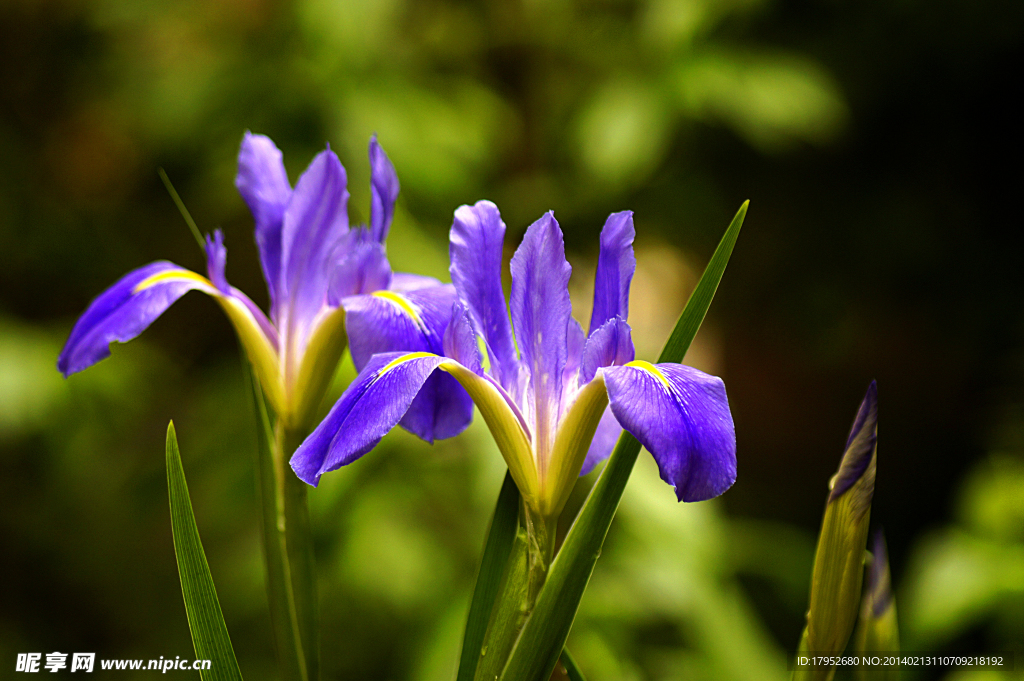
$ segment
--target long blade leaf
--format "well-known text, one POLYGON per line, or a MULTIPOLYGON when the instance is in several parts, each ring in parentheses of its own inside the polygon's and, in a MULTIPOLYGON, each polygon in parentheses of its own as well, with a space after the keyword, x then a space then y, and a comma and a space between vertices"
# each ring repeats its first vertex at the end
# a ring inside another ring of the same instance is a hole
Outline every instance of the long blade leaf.
POLYGON ((565 669, 570 681, 586 681, 581 671, 573 658, 567 648, 563 648, 560 659, 565 669))
POLYGON ((475 674, 490 615, 499 589, 503 573, 511 553, 518 528, 518 518, 520 494, 511 476, 507 471, 497 502, 488 533, 467 620, 459 666, 457 681, 472 681, 475 674))
MULTIPOLYGON (((623 432, 606 466, 552 564, 547 579, 501 677, 501 681, 533 681, 549 677, 562 651, 581 599, 591 576, 609 528, 641 447, 640 443, 629 433, 623 432)), ((726 268, 744 220, 749 201, 743 203, 733 219, 690 298, 657 362, 681 362, 706 314, 726 268)))
POLYGON ((179 572, 187 616, 197 659, 211 661, 211 669, 199 671, 203 681, 241 681, 241 675, 197 528, 184 474, 174 427, 172 421, 168 427, 166 443, 166 461, 173 541, 179 572))

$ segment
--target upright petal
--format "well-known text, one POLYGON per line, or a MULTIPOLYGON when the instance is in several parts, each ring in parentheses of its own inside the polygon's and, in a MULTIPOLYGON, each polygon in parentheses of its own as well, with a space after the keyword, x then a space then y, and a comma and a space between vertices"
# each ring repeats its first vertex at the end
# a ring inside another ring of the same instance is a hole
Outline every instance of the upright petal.
POLYGON ((388 157, 377 141, 375 134, 371 139, 369 147, 369 157, 371 169, 371 195, 370 228, 373 239, 379 243, 383 243, 387 236, 392 220, 394 212, 394 207, 400 188, 398 178, 394 168, 388 157))
MULTIPOLYGON (((344 299, 350 348, 357 368, 365 367, 376 354, 399 351, 443 354, 443 337, 450 320, 456 297, 454 287, 449 284, 402 294, 389 291, 379 291, 370 295, 356 296, 344 299)), ((428 442, 454 436, 463 430, 472 419, 472 402, 463 388, 448 374, 438 374, 428 379, 402 419, 401 425, 428 442)))
POLYGON ((600 250, 595 279, 594 301, 589 333, 592 334, 610 319, 617 317, 623 320, 628 320, 628 302, 630 285, 636 265, 632 244, 635 236, 632 211, 623 211, 609 216, 602 230, 600 240, 600 250))
POLYGON ((620 318, 615 317, 610 319, 592 333, 584 348, 580 371, 580 383, 587 383, 591 381, 599 368, 615 365, 622 366, 634 360, 635 352, 631 337, 631 330, 628 324, 620 318))
MULTIPOLYGON (((276 350, 278 346, 278 338, 277 331, 260 308, 242 292, 229 284, 225 274, 227 250, 223 243, 223 232, 218 228, 212 235, 206 235, 207 272, 210 281, 226 299, 233 299, 236 305, 241 305, 246 311, 271 346, 276 350)), ((232 320, 239 329, 239 320, 229 311, 232 320)), ((242 324, 249 325, 248 320, 242 324)))
POLYGON ((567 337, 571 306, 568 290, 571 268, 565 258, 563 236, 553 214, 549 212, 529 227, 511 262, 512 286, 510 306, 512 321, 522 362, 529 372, 529 389, 527 393, 527 406, 534 413, 534 444, 539 458, 543 459, 551 444, 561 393, 562 371, 567 359, 567 337))
POLYGON ((451 361, 439 356, 426 353, 390 353, 374 356, 345 392, 326 417, 296 451, 291 460, 291 466, 299 478, 311 485, 316 486, 322 474, 348 464, 370 451, 403 417, 426 381, 442 362, 451 361))
POLYGON ((350 231, 339 240, 332 260, 327 302, 330 306, 337 306, 344 297, 368 293, 389 288, 393 276, 383 245, 373 239, 367 229, 362 227, 350 231))
POLYGON ((238 171, 235 184, 255 219, 255 237, 259 250, 261 264, 270 295, 272 318, 277 319, 277 302, 280 295, 278 291, 282 259, 281 236, 283 216, 292 192, 282 160, 282 154, 268 137, 245 132, 238 159, 238 171))
POLYGON ((461 302, 456 302, 453 308, 451 320, 443 335, 443 341, 444 355, 455 360, 477 375, 483 375, 485 369, 482 365, 480 351, 477 341, 477 337, 468 312, 461 302))
POLYGON ((433 286, 440 285, 441 281, 433 277, 408 273, 394 272, 392 276, 389 289, 398 292, 410 291, 433 286))
POLYGON ((562 382, 559 412, 560 417, 575 398, 577 390, 587 381, 581 380, 580 369, 587 340, 581 326, 574 318, 570 317, 567 326, 567 356, 562 372, 562 382))
POLYGON ((683 365, 675 364, 652 365, 642 361, 634 361, 625 366, 602 368, 612 411, 621 425, 635 436, 651 452, 658 464, 662 479, 674 487, 678 498, 684 501, 700 501, 720 495, 733 484, 736 474, 735 433, 724 385, 720 379, 683 365))
POLYGON ((205 250, 207 257, 207 272, 209 278, 219 291, 225 294, 230 293, 230 287, 227 282, 225 273, 227 250, 223 243, 223 234, 220 229, 216 229, 211 237, 210 233, 205 236, 205 250))
POLYGON ((463 205, 456 210, 450 234, 450 273, 456 290, 487 345, 491 372, 507 390, 516 382, 518 373, 516 351, 501 281, 501 271, 505 226, 495 205, 488 201, 481 201, 472 206, 463 205))
POLYGON ((58 359, 58 368, 65 377, 89 367, 110 355, 109 344, 115 341, 126 342, 136 337, 180 297, 190 290, 201 290, 211 295, 220 295, 210 280, 167 261, 157 261, 129 273, 95 299, 76 323, 58 359))
POLYGON ((282 233, 282 269, 280 290, 286 293, 289 318, 289 332, 302 334, 326 301, 331 271, 330 264, 339 240, 348 232, 346 173, 336 155, 328 149, 316 156, 299 180, 284 214, 282 233))

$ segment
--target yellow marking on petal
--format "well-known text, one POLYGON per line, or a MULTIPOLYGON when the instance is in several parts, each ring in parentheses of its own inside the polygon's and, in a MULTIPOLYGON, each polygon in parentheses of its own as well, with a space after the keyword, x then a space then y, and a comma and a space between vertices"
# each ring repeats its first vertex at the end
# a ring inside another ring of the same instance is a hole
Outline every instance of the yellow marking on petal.
POLYGON ((133 295, 141 292, 157 284, 172 281, 192 281, 214 288, 216 288, 210 280, 192 271, 183 269, 176 269, 174 270, 168 270, 151 275, 136 285, 133 291, 133 295))
POLYGON ((400 365, 416 359, 428 357, 436 357, 435 353, 423 352, 413 352, 394 359, 386 365, 379 371, 375 380, 379 380, 383 375, 400 365))
POLYGON ((624 366, 637 368, 646 371, 659 379, 667 390, 671 390, 671 386, 664 374, 654 365, 646 361, 640 360, 634 360, 624 365, 624 366))
POLYGON ((426 327, 420 315, 418 310, 407 298, 393 291, 374 291, 371 295, 387 300, 398 307, 410 317, 421 329, 426 327))

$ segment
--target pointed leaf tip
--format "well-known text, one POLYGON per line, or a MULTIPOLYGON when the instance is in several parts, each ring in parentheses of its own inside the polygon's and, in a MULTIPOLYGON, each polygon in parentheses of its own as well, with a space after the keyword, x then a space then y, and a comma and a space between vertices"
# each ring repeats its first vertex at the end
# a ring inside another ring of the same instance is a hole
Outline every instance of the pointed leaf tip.
POLYGON ((201 681, 241 681, 241 675, 197 528, 179 452, 174 425, 172 420, 168 426, 166 444, 166 465, 173 541, 187 618, 197 659, 211 660, 211 668, 200 672, 201 681))

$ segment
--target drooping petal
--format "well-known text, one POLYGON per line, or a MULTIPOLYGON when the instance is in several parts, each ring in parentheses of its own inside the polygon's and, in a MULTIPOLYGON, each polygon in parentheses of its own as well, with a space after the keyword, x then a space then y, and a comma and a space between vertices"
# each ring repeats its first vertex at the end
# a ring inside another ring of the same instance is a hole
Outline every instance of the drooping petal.
POLYGON ((602 230, 600 238, 600 250, 595 279, 594 301, 589 333, 592 334, 614 316, 624 320, 628 319, 628 302, 630 285, 636 266, 633 245, 635 234, 632 211, 623 211, 609 216, 602 230))
POLYGON ((395 169, 374 135, 371 139, 369 146, 369 157, 371 169, 371 195, 370 228, 373 239, 379 243, 384 243, 393 218, 395 203, 400 190, 400 186, 395 169))
POLYGON ((329 305, 337 306, 344 297, 368 293, 389 288, 391 281, 392 273, 383 245, 372 239, 367 229, 359 228, 350 231, 339 240, 332 261, 332 267, 327 300, 329 305))
POLYGON ((299 335, 308 330, 308 325, 326 302, 330 276, 333 272, 329 265, 339 241, 348 231, 346 173, 336 155, 329 149, 317 155, 300 178, 284 213, 282 233, 282 266, 280 290, 286 293, 290 330, 297 331, 299 335))
POLYGON ((595 432, 580 472, 580 477, 592 471, 597 464, 609 457, 622 432, 622 428, 612 412, 609 405, 605 410, 595 432))
POLYGON ((277 319, 278 290, 282 260, 281 235, 283 216, 292 192, 282 160, 282 154, 268 137, 245 132, 238 159, 238 171, 235 184, 255 219, 255 237, 259 249, 261 265, 270 295, 272 318, 277 319))
POLYGON ((571 316, 571 304, 568 291, 571 268, 565 258, 563 236, 553 214, 549 212, 529 227, 521 244, 511 260, 512 282, 510 306, 512 322, 523 365, 528 368, 530 389, 527 393, 527 409, 535 412, 534 444, 539 457, 544 457, 551 443, 561 394, 562 373, 567 357, 568 322, 571 316))
POLYGON ((413 352, 421 351, 442 354, 444 333, 449 323, 456 298, 454 287, 449 284, 403 293, 389 291, 377 291, 371 294, 347 297, 342 302, 347 314, 346 326, 349 338, 349 345, 356 368, 361 370, 375 354, 400 351, 413 352))
POLYGON ((109 344, 115 341, 126 342, 136 337, 180 297, 190 290, 200 290, 211 295, 220 295, 211 282, 202 276, 166 261, 157 261, 129 273, 95 299, 76 323, 58 359, 58 368, 65 377, 89 367, 110 355, 109 344))
POLYGON ((628 324, 620 318, 612 318, 590 334, 584 349, 580 370, 580 383, 588 383, 593 379, 599 368, 615 365, 624 365, 634 360, 635 352, 631 337, 631 330, 628 324))
POLYGON ((410 291, 433 286, 440 285, 441 281, 433 277, 408 273, 395 272, 392 275, 390 286, 388 288, 393 291, 400 292, 410 291))
POLYGON ((458 294, 486 343, 492 373, 506 389, 512 388, 518 373, 516 351, 501 281, 501 270, 505 226, 495 205, 488 201, 481 201, 472 206, 464 205, 456 210, 450 234, 450 273, 458 294))
POLYGON ((651 452, 658 464, 663 479, 674 487, 678 498, 684 501, 700 501, 720 495, 733 484, 736 474, 735 433, 724 385, 720 379, 683 365, 675 364, 652 365, 642 361, 635 361, 625 366, 602 369, 612 411, 621 425, 635 436, 651 452))
MULTIPOLYGON (((347 315, 349 344, 356 367, 362 369, 375 354, 399 351, 442 354, 444 333, 449 324, 456 295, 453 285, 442 285, 400 294, 392 291, 378 291, 372 294, 346 298, 343 302, 347 315)), ((465 391, 450 375, 439 374, 429 378, 401 421, 401 425, 428 442, 453 436, 463 430, 472 419, 472 403, 465 391)))
POLYGON ((415 353, 390 353, 374 356, 364 368, 323 420, 296 451, 291 460, 291 466, 299 478, 311 485, 316 486, 322 474, 352 462, 371 450, 403 417, 428 378, 442 362, 451 361, 433 354, 419 352, 415 353))

